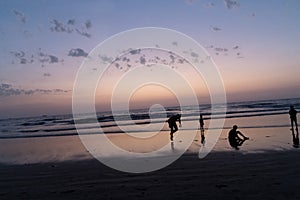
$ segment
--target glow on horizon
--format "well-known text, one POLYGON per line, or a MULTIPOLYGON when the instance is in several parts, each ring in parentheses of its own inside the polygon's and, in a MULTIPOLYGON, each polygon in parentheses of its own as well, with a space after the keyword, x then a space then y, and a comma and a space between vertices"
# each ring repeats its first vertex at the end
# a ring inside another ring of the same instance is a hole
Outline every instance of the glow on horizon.
MULTIPOLYGON (((299 91, 300 87, 300 58, 297 54, 300 50, 299 38, 300 32, 300 2, 296 0, 287 1, 283 0, 268 1, 264 0, 257 2, 236 0, 237 4, 232 7, 228 7, 225 0, 215 1, 211 0, 191 1, 180 0, 176 1, 167 0, 163 1, 115 1, 111 0, 93 1, 73 1, 71 6, 67 3, 59 1, 12 1, 0 1, 0 85, 5 84, 0 90, 0 118, 48 114, 56 114, 71 113, 72 95, 72 89, 77 70, 88 52, 101 42, 112 35, 132 28, 150 26, 170 28, 186 34, 194 39, 206 48, 217 65, 223 78, 229 101, 300 97, 299 91)), ((195 90, 199 91, 198 97, 200 101, 210 101, 204 82, 201 78, 196 79, 190 78, 195 90)), ((96 99, 101 99, 104 105, 109 105, 110 87, 105 87, 97 95, 96 99)), ((143 98, 142 93, 153 89, 145 88, 133 96, 131 101, 140 102, 141 106, 147 104, 148 95, 143 98)), ((163 102, 174 98, 170 95, 164 95, 158 90, 153 99, 160 97, 163 102)), ((103 108, 100 104, 96 107, 103 108)))
MULTIPOLYGON (((132 108, 141 108, 144 106, 149 107, 153 104, 162 102, 166 106, 171 106, 178 105, 178 101, 175 99, 184 97, 185 99, 192 98, 190 91, 196 91, 195 95, 198 97, 199 103, 209 103, 209 94, 204 81, 200 75, 191 67, 184 65, 176 69, 171 69, 171 66, 156 65, 150 66, 140 66, 133 68, 127 72, 123 72, 114 67, 111 69, 106 71, 100 80, 96 93, 95 101, 98 107, 108 110, 110 109, 111 100, 115 92, 117 96, 116 101, 123 105, 123 102, 129 102, 132 108), (144 85, 138 84, 146 80, 151 81, 144 85), (190 81, 187 84, 185 80, 190 81), (171 88, 168 88, 163 85, 165 85, 171 88), (166 83, 161 85, 160 83, 166 83)), ((121 105, 119 109, 125 109, 121 105)), ((189 102, 187 99, 185 102, 189 102)))

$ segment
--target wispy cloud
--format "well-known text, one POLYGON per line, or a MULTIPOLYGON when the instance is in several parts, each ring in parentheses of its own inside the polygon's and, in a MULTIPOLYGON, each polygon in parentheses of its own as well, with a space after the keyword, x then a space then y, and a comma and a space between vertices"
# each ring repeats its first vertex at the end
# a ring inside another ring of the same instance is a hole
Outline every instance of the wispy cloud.
POLYGON ((188 4, 193 4, 198 0, 186 0, 185 2, 188 4))
POLYGON ((92 22, 89 20, 88 19, 85 23, 85 27, 88 29, 90 29, 92 26, 92 22))
POLYGON ((38 57, 39 62, 42 64, 42 68, 43 67, 45 63, 52 64, 62 62, 65 60, 61 60, 56 56, 52 55, 42 52, 40 48, 39 50, 38 57))
POLYGON ((89 54, 87 53, 82 49, 78 48, 77 48, 75 49, 71 49, 68 54, 68 56, 77 57, 85 57, 89 54))
POLYGON ((68 25, 75 25, 75 19, 69 19, 67 22, 68 25))
POLYGON ((58 57, 51 55, 49 55, 49 63, 58 63, 59 61, 58 57))
POLYGON ((199 55, 197 53, 193 52, 191 52, 190 55, 195 58, 197 58, 199 55))
POLYGON ((218 27, 214 26, 212 28, 213 31, 221 31, 222 29, 218 27))
POLYGON ((106 64, 109 63, 113 62, 113 58, 111 57, 109 57, 105 55, 99 55, 99 57, 102 61, 102 62, 106 64))
POLYGON ((80 29, 82 30, 75 28, 77 29, 75 29, 78 34, 86 37, 88 38, 92 37, 90 36, 92 35, 83 29, 80 29))
POLYGON ((220 47, 212 45, 205 46, 207 47, 205 48, 210 49, 210 52, 218 56, 235 56, 237 58, 244 58, 244 56, 242 56, 242 54, 241 49, 242 49, 240 45, 235 45, 232 47, 226 48, 228 47, 220 47))
POLYGON ((141 51, 141 49, 133 49, 135 50, 131 50, 128 52, 132 55, 139 54, 141 51))
POLYGON ((224 0, 224 3, 227 9, 229 9, 229 10, 236 7, 239 7, 239 3, 237 1, 233 0, 224 0))
POLYGON ((13 10, 13 13, 16 14, 14 15, 18 17, 18 18, 22 23, 26 23, 27 19, 27 18, 22 12, 15 10, 13 10))
MULTIPOLYGON (((114 58, 110 58, 106 56, 98 56, 102 59, 103 63, 107 63, 119 70, 125 72, 131 68, 137 66, 141 66, 139 65, 150 67, 159 64, 167 65, 175 69, 178 67, 182 66, 189 61, 175 54, 174 52, 156 49, 129 49, 123 53, 121 57, 114 58)), ((197 53, 193 52, 188 52, 189 56, 190 56, 195 60, 200 59, 200 57, 197 53)), ((174 45, 173 43, 170 44, 174 45)))
POLYGON ((50 28, 51 31, 56 32, 61 32, 72 33, 73 31, 73 29, 69 27, 62 22, 56 19, 54 19, 51 21, 52 25, 50 28))
POLYGON ((178 42, 176 41, 175 41, 171 43, 173 44, 171 45, 178 46, 178 42))
POLYGON ((226 48, 216 47, 214 50, 218 52, 227 52, 229 50, 226 48))
POLYGON ((12 54, 17 58, 23 58, 25 56, 25 52, 23 51, 11 51, 11 55, 12 54))
POLYGON ((141 56, 140 59, 140 64, 145 65, 146 61, 146 60, 144 56, 141 56))
POLYGON ((207 2, 209 3, 205 3, 203 6, 207 8, 211 8, 215 6, 216 5, 212 2, 207 2))
POLYGON ((53 94, 66 93, 70 92, 70 90, 56 89, 23 89, 14 87, 12 84, 4 83, 0 83, 0 97, 16 96, 21 95, 26 95, 43 94, 53 94))
POLYGON ((53 19, 49 22, 51 23, 50 29, 52 32, 65 33, 71 34, 72 33, 76 33, 82 36, 89 38, 93 35, 87 31, 92 27, 92 23, 91 20, 87 20, 82 24, 80 24, 76 23, 75 19, 68 19, 66 23, 57 19, 53 19))
POLYGON ((33 63, 34 61, 34 56, 32 55, 28 57, 29 56, 26 56, 25 52, 21 50, 19 51, 13 51, 9 52, 13 55, 14 58, 13 63, 17 62, 19 64, 26 64, 33 63))
POLYGON ((39 52, 35 55, 31 54, 27 55, 25 52, 21 50, 17 51, 13 51, 9 52, 13 55, 13 63, 17 62, 19 64, 28 64, 32 63, 37 62, 41 63, 42 67, 43 67, 45 63, 52 64, 56 63, 63 62, 63 60, 61 60, 56 56, 47 54, 41 51, 41 49, 39 49, 39 52))
POLYGON ((52 92, 57 93, 67 93, 71 91, 69 90, 57 89, 53 89, 52 92))
POLYGON ((51 75, 50 73, 44 73, 43 76, 48 77, 52 76, 51 75))

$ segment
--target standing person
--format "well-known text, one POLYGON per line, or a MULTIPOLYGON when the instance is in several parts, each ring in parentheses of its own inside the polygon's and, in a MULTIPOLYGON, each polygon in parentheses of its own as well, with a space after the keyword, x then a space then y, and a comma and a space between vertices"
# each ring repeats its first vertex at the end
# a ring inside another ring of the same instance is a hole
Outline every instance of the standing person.
POLYGON ((293 105, 291 105, 290 108, 289 112, 291 123, 291 129, 294 134, 294 125, 295 123, 295 127, 298 134, 298 130, 297 117, 297 111, 295 110, 293 105))
POLYGON ((202 114, 200 114, 200 118, 199 120, 200 126, 201 138, 201 142, 203 145, 205 141, 204 130, 204 120, 202 114))
POLYGON ((228 135, 228 139, 231 146, 238 150, 240 148, 237 146, 241 146, 244 142, 244 141, 250 139, 244 135, 239 131, 237 131, 238 126, 234 124, 233 129, 231 129, 228 135), (243 137, 244 138, 239 137, 239 135, 243 137))
POLYGON ((181 116, 180 114, 176 114, 176 115, 171 116, 167 121, 169 125, 170 130, 171 128, 170 136, 170 140, 173 141, 173 135, 178 129, 176 122, 178 121, 179 123, 179 127, 181 127, 181 116))

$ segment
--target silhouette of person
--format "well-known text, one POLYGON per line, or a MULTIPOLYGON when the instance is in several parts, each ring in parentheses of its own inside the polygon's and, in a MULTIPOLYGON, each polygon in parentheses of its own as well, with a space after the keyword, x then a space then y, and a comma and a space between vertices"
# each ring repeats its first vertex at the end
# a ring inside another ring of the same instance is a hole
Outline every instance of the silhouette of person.
POLYGON ((234 148, 238 150, 239 149, 239 145, 240 147, 245 141, 249 139, 249 138, 244 135, 239 131, 237 131, 238 126, 236 125, 235 125, 232 127, 234 128, 229 131, 228 138, 230 145, 234 148), (239 135, 243 137, 244 138, 239 137, 239 135))
POLYGON ((298 135, 298 131, 297 116, 297 111, 295 110, 293 105, 291 105, 290 108, 289 112, 291 123, 291 129, 294 134, 294 125, 295 123, 295 128, 297 132, 298 135))
POLYGON ((200 125, 201 139, 201 143, 204 144, 205 142, 204 127, 204 120, 202 114, 200 114, 200 118, 199 121, 200 125))
POLYGON ((178 129, 176 122, 178 121, 179 123, 180 128, 181 126, 181 116, 180 114, 176 114, 176 115, 171 116, 167 121, 169 125, 170 130, 171 128, 170 136, 170 140, 173 141, 173 135, 178 129))

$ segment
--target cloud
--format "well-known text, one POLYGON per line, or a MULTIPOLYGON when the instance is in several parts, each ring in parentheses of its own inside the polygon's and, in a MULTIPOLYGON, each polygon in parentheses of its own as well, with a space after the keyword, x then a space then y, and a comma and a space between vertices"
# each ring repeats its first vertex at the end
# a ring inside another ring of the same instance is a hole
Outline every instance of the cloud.
POLYGON ((91 37, 91 34, 83 30, 75 29, 78 34, 86 37, 89 38, 91 37))
POLYGON ((205 48, 214 48, 214 45, 208 45, 210 46, 206 46, 205 48))
POLYGON ((52 76, 51 75, 50 73, 44 73, 43 76, 48 77, 52 76))
MULTIPOLYGON (((181 57, 175 54, 171 51, 160 50, 154 49, 136 49, 134 50, 130 49, 124 52, 127 52, 121 56, 114 59, 110 58, 106 56, 98 56, 101 58, 104 63, 108 63, 116 69, 122 71, 126 72, 128 70, 133 67, 139 66, 141 65, 149 67, 155 66, 157 64, 167 65, 175 69, 178 67, 183 65, 188 62, 188 61, 181 57)), ((199 55, 193 52, 187 52, 196 60, 200 57, 199 55)))
POLYGON ((29 38, 33 36, 31 32, 27 30, 25 30, 24 29, 23 34, 26 38, 29 38))
POLYGON ((216 5, 212 2, 207 2, 209 3, 204 4, 204 7, 209 8, 211 8, 215 6, 216 5))
POLYGON ((141 49, 133 49, 135 50, 131 50, 128 52, 132 55, 139 54, 141 51, 141 49))
POLYGON ((195 3, 197 1, 195 0, 186 0, 186 3, 190 5, 195 3))
POLYGON ((21 90, 25 92, 23 93, 26 95, 32 95, 36 92, 33 90, 21 90))
POLYGON ((18 63, 22 64, 33 63, 24 58, 20 58, 20 62, 18 63))
POLYGON ((115 63, 115 67, 118 68, 120 67, 120 64, 119 63, 115 63))
POLYGON ((233 0, 223 0, 226 7, 226 8, 230 10, 231 9, 235 7, 239 7, 239 3, 237 1, 233 0))
POLYGON ((75 23, 75 19, 69 19, 67 22, 68 25, 74 25, 75 23))
POLYGON ((25 52, 23 51, 11 51, 11 55, 12 53, 15 57, 19 58, 23 58, 25 56, 25 52))
POLYGON ((212 27, 213 32, 214 31, 218 31, 223 30, 221 28, 217 27, 212 27))
POLYGON ((43 94, 51 94, 66 93, 70 92, 70 90, 56 89, 26 89, 28 90, 16 88, 11 84, 5 83, 0 83, 0 97, 16 96, 21 95, 26 95, 43 94))
POLYGON ((16 16, 17 16, 22 23, 26 23, 27 19, 27 18, 22 12, 15 10, 13 10, 13 12, 15 15, 16 16))
POLYGON ((241 52, 237 52, 236 54, 237 58, 244 58, 243 54, 241 52))
POLYGON ((229 49, 225 48, 216 47, 214 50, 218 52, 227 52, 228 50, 229 49))
POLYGON ((197 53, 193 52, 191 52, 190 55, 195 58, 197 58, 199 55, 197 53))
POLYGON ((13 88, 11 84, 5 83, 1 83, 0 86, 0 96, 6 96, 19 95, 23 93, 25 92, 22 90, 13 88))
POLYGON ((175 61, 175 56, 172 54, 169 55, 169 56, 171 60, 170 64, 173 64, 175 61))
POLYGON ((87 20, 85 23, 85 27, 88 29, 90 29, 92 26, 92 24, 90 20, 87 20))
POLYGON ((99 55, 99 57, 102 61, 104 63, 112 63, 113 62, 113 58, 109 57, 105 55, 99 55))
POLYGON ((130 62, 130 59, 126 57, 123 57, 122 60, 124 62, 130 62))
POLYGON ((31 94, 36 93, 49 94, 53 92, 52 90, 48 89, 36 89, 32 91, 35 91, 31 94))
POLYGON ((68 54, 68 56, 77 57, 87 57, 88 53, 86 53, 83 49, 77 48, 75 49, 71 49, 68 54))
POLYGON ((12 54, 19 64, 24 64, 33 63, 34 61, 33 57, 35 56, 31 55, 28 59, 28 57, 26 57, 26 55, 24 51, 11 51, 10 53, 12 54))
POLYGON ((0 88, 7 89, 11 87, 11 84, 3 83, 1 85, 0 83, 0 88))
POLYGON ((92 22, 89 20, 85 20, 87 21, 83 24, 76 25, 78 24, 75 21, 75 19, 70 19, 65 23, 57 19, 54 19, 50 21, 51 24, 50 29, 52 32, 69 33, 67 34, 76 33, 82 36, 89 38, 92 36, 88 31, 92 26, 92 22))
POLYGON ((41 52, 41 49, 39 49, 40 52, 38 54, 38 59, 39 61, 42 65, 42 67, 44 63, 52 64, 56 63, 63 62, 63 60, 58 60, 60 59, 56 56, 52 55, 50 55, 46 53, 41 52))
POLYGON ((61 32, 72 33, 73 31, 73 29, 72 29, 67 26, 62 22, 58 20, 54 19, 50 22, 54 25, 51 27, 50 26, 50 30, 53 32, 61 32))
POLYGON ((69 90, 57 89, 53 89, 55 90, 51 90, 55 93, 67 93, 71 91, 69 90))
POLYGON ((14 58, 12 62, 14 63, 16 62, 19 64, 28 64, 36 62, 40 62, 42 65, 42 67, 45 63, 52 64, 61 62, 65 61, 63 59, 61 60, 56 56, 45 53, 41 51, 41 48, 39 48, 39 52, 35 55, 31 54, 27 55, 28 54, 21 50, 19 51, 13 51, 9 52, 13 55, 14 58))
POLYGON ((49 63, 58 63, 59 61, 58 57, 51 55, 49 55, 49 60, 50 58, 49 63))
POLYGON ((180 64, 183 64, 186 60, 183 58, 180 58, 180 60, 179 58, 177 62, 180 64))
POLYGON ((141 56, 140 59, 140 63, 143 65, 145 65, 146 61, 145 57, 141 56))

